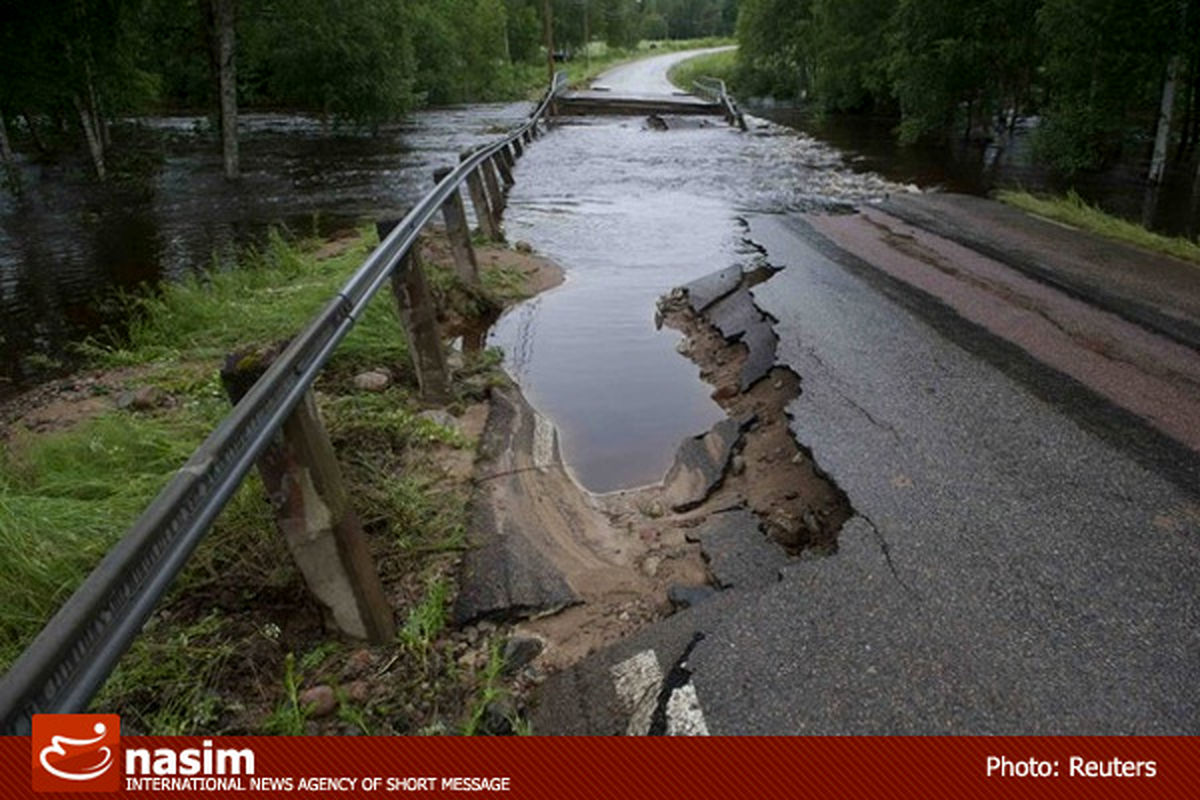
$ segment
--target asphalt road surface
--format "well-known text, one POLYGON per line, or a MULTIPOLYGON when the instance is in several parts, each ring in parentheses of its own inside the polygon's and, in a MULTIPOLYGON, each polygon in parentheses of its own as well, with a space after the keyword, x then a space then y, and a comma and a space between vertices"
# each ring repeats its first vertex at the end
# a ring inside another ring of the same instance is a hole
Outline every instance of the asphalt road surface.
POLYGON ((599 75, 593 82, 593 88, 604 88, 615 94, 628 95, 672 95, 680 90, 667 79, 667 74, 671 67, 681 62, 697 56, 735 49, 731 46, 719 47, 676 52, 639 60, 615 67, 599 75))
POLYGON ((849 216, 748 215, 748 236, 780 271, 751 290, 755 305, 769 317, 778 340, 776 362, 801 377, 801 393, 789 406, 792 432, 855 509, 831 556, 793 559, 766 585, 722 591, 547 680, 533 722, 538 733, 887 734, 1196 734, 1200 727, 1200 355, 1189 341, 1200 282, 1174 261, 1162 267, 1178 284, 1167 299, 1121 279, 1122 253, 1105 246, 1107 262, 1075 275, 1090 238, 1074 232, 1070 242, 976 200, 915 200, 909 209, 867 208, 849 216), (993 231, 1000 220, 1013 227, 1011 248, 999 233, 987 247, 951 231, 993 231))

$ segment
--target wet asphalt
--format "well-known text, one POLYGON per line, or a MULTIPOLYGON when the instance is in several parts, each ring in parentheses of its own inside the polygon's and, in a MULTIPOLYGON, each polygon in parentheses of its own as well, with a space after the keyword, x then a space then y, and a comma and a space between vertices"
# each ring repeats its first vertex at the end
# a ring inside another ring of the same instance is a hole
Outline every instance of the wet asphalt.
POLYGON ((991 333, 959 317, 937 301, 834 248, 797 215, 749 216, 750 236, 782 270, 752 291, 757 305, 776 320, 779 362, 802 376, 802 394, 789 406, 795 438, 810 449, 819 467, 846 492, 857 514, 842 531, 836 555, 789 563, 773 585, 752 591, 726 590, 711 601, 679 613, 548 683, 535 722, 543 732, 619 732, 620 715, 610 696, 606 666, 640 649, 653 649, 666 670, 697 631, 704 634, 687 663, 709 729, 713 734, 888 733, 1078 734, 1195 733, 1200 724, 1196 689, 1200 668, 1197 456, 991 333), (1147 458, 1147 441, 1163 457, 1147 458))
MULTIPOLYGON (((687 670, 709 733, 720 734, 1196 734, 1200 727, 1200 454, 1136 412, 1026 351, 1012 331, 973 318, 893 269, 870 263, 834 243, 802 213, 745 213, 746 236, 778 272, 751 290, 756 307, 773 319, 777 363, 800 376, 802 393, 788 407, 794 436, 849 499, 855 513, 840 533, 836 554, 789 559, 769 579, 725 589, 546 680, 533 715, 534 730, 548 734, 620 734, 629 726, 627 706, 615 691, 612 667, 650 649, 664 673, 679 665, 687 670)), ((1060 270, 1063 294, 1095 304, 1186 347, 1191 297, 1157 297, 1140 273, 1101 282, 1087 268, 1089 246, 1108 270, 1121 267, 1120 249, 1020 220, 1002 208, 903 198, 883 208, 934 233, 992 256, 1027 277, 1029 262, 1074 244, 1080 257, 1060 270)), ((1041 314, 1006 278, 984 287, 995 295, 988 303, 1041 314)), ((1171 264, 1173 280, 1193 281, 1171 264)), ((752 516, 729 517, 753 527, 752 516)))

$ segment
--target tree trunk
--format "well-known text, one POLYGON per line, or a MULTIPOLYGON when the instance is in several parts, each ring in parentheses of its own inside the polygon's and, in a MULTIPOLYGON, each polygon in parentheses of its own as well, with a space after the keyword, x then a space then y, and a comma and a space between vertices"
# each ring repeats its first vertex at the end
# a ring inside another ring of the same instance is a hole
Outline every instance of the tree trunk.
POLYGON ((547 50, 547 58, 549 77, 549 84, 552 85, 554 80, 555 71, 553 35, 553 15, 550 0, 543 0, 544 30, 544 39, 547 50))
POLYGON ((22 111, 21 116, 25 123, 26 128, 35 147, 40 154, 45 155, 49 150, 46 143, 34 122, 34 115, 26 111, 22 111))
POLYGON ((211 0, 213 62, 217 80, 224 174, 227 179, 235 179, 240 175, 237 130, 237 102, 235 22, 236 16, 235 0, 211 0))
POLYGON ((3 164, 4 173, 8 184, 14 193, 20 193, 20 174, 17 168, 14 155, 8 135, 5 117, 0 112, 0 160, 3 164))
POLYGON ((101 132, 97 129, 95 116, 88 108, 79 95, 75 94, 73 98, 79 117, 81 125, 98 179, 103 182, 106 178, 105 155, 101 132))
POLYGON ((1162 97, 1155 141, 1148 179, 1152 183, 1161 183, 1165 171, 1178 76, 1181 58, 1176 54, 1168 62, 1162 97))

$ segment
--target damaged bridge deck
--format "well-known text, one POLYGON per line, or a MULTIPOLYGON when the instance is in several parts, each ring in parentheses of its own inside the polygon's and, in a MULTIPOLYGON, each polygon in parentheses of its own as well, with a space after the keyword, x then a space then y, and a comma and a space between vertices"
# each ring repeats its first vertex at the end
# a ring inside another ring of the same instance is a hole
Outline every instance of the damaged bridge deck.
POLYGON ((572 116, 595 115, 610 115, 641 116, 653 114, 662 115, 688 115, 723 116, 726 112, 724 105, 718 102, 712 102, 690 94, 678 93, 672 95, 616 93, 602 89, 567 92, 556 101, 556 112, 560 115, 572 116))

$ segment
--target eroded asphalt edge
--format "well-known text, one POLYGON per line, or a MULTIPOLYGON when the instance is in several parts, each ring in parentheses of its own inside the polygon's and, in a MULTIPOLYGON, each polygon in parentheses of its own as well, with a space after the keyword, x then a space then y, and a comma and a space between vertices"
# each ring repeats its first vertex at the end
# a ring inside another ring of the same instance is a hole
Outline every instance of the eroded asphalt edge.
POLYGON ((619 733, 625 728, 605 667, 652 647, 667 670, 699 630, 707 634, 687 663, 714 733, 851 732, 1195 732, 1197 711, 1186 687, 1196 676, 1196 606, 1185 590, 1196 579, 1195 524, 1185 517, 1193 497, 1129 462, 1142 461, 1180 486, 1194 487, 1198 468, 1193 454, 953 313, 940 303, 835 249, 797 217, 754 217, 751 232, 770 254, 803 254, 785 260, 801 291, 780 299, 775 277, 754 292, 759 307, 773 316, 782 335, 780 360, 802 376, 805 390, 793 405, 793 431, 861 510, 843 529, 837 556, 788 568, 782 582, 753 597, 725 591, 708 603, 673 616, 546 684, 535 726, 544 732, 619 733), (990 404, 967 398, 992 423, 954 430, 950 449, 1000 456, 978 470, 982 479, 1007 478, 1006 491, 996 495, 1014 508, 971 509, 972 494, 949 459, 921 450, 929 441, 889 422, 922 410, 911 389, 934 392, 957 377, 991 395, 990 404), (879 401, 877 393, 839 384, 836 341, 848 322, 865 318, 877 324, 860 328, 851 349, 878 349, 908 370, 935 369, 906 382, 907 402, 867 409, 863 398, 879 401), (1078 486, 1064 491, 1046 488, 1066 475, 1061 459, 1019 458, 1021 450, 1037 451, 1047 429, 1064 438, 1060 452, 1075 459, 1078 486), (1183 507, 1181 528, 1146 538, 1148 512, 1167 519, 1183 507), (999 414, 1011 423, 1016 447, 983 441, 999 414), (864 334, 869 329, 916 345, 908 360, 864 334), (1128 514, 1086 507, 1097 496, 1126 495, 1128 514), (1005 369, 973 381, 970 354, 1005 369), (1063 409, 1104 442, 1054 418, 1063 409), (782 622, 772 633, 757 622, 764 614, 782 622), (913 334, 913 328, 933 327, 942 339, 913 334), (812 301, 803 309, 788 308, 807 293, 812 301), (919 502, 896 502, 906 494, 919 502))

